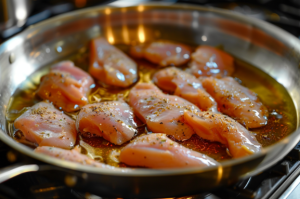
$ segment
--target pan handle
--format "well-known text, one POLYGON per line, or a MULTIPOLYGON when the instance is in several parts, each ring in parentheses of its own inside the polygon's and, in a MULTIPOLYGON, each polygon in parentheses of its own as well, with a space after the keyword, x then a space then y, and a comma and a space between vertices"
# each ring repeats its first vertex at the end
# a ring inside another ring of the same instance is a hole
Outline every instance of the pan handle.
POLYGON ((19 164, 15 165, 7 167, 0 169, 0 183, 1 183, 14 177, 24 173, 30 172, 34 172, 39 170, 40 168, 40 166, 35 164, 31 164, 25 165, 24 165, 19 164))

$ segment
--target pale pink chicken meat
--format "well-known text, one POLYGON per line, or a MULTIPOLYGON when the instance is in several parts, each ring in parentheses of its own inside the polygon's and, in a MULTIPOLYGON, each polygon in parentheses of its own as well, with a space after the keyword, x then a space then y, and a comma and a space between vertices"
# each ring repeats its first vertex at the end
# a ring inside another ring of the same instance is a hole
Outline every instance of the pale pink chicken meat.
POLYGON ((189 64, 192 74, 197 77, 202 76, 212 76, 220 78, 222 77, 229 76, 234 72, 234 61, 233 57, 225 52, 213 47, 203 45, 205 46, 199 46, 196 50, 192 55, 192 60, 189 64))
POLYGON ((128 104, 121 100, 119 101, 110 101, 98 103, 90 104, 83 107, 80 111, 77 118, 76 123, 77 130, 83 134, 88 133, 92 135, 100 136, 114 144, 120 145, 130 140, 137 132, 137 125, 134 120, 134 116, 132 111, 128 104))
POLYGON ((19 129, 24 135, 25 139, 39 146, 53 146, 68 149, 74 147, 76 140, 77 133, 75 123, 71 118, 55 108, 52 104, 45 102, 39 102, 30 108, 19 117, 15 120, 14 124, 15 128, 19 129))
POLYGON ((175 95, 179 96, 189 101, 197 106, 202 110, 207 111, 218 112, 217 108, 217 104, 215 100, 205 91, 200 80, 199 80, 192 75, 188 74, 188 73, 174 67, 168 67, 170 68, 163 69, 154 74, 153 78, 153 82, 160 88, 166 91, 171 92, 175 95))
POLYGON ((208 140, 212 141, 216 141, 221 143, 227 146, 231 155, 235 158, 242 157, 256 153, 260 152, 262 148, 261 144, 256 140, 255 136, 250 133, 247 129, 237 122, 231 118, 227 116, 221 114, 209 112, 202 112, 197 114, 197 115, 189 112, 185 112, 184 117, 187 123, 191 125, 196 133, 201 137, 208 140))
POLYGON ((165 134, 157 133, 148 135, 145 135, 137 138, 127 145, 121 150, 120 157, 120 161, 128 165, 133 166, 140 166, 152 168, 157 168, 161 169, 170 168, 201 167, 206 167, 219 165, 219 163, 211 158, 203 154, 194 151, 184 147, 168 138, 165 134))
POLYGON ((101 82, 107 85, 119 87, 127 87, 136 82, 138 77, 137 64, 123 52, 117 48, 109 44, 105 38, 100 37, 92 40, 90 46, 90 61, 89 72, 93 77, 97 79, 101 82))
POLYGON ((140 118, 143 122, 147 124, 147 128, 151 131, 155 133, 162 133, 173 136, 177 140, 186 140, 190 138, 194 133, 192 127, 185 122, 183 115, 185 110, 194 113, 200 112, 200 109, 191 103, 177 96, 165 94, 154 85, 147 83, 140 83, 133 87, 129 94, 129 104, 133 109, 136 116, 140 118))
POLYGON ((202 84, 206 90, 216 101, 221 112, 228 115, 242 124, 248 128, 254 128, 261 127, 267 124, 268 120, 268 111, 266 107, 262 104, 256 94, 247 88, 241 85, 231 77, 227 77, 220 79, 210 77, 203 79, 202 84))
POLYGON ((174 42, 166 41, 155 41, 143 46, 142 45, 138 45, 131 48, 130 53, 133 56, 139 58, 144 58, 151 62, 155 64, 159 64, 161 66, 165 66, 172 65, 177 66, 182 65, 188 62, 190 58, 191 54, 191 49, 187 46, 186 45, 174 42))
POLYGON ((49 100, 51 102, 57 107, 65 111, 70 112, 78 110, 83 106, 88 103, 87 95, 91 89, 90 87, 94 84, 92 77, 87 73, 79 68, 74 66, 73 62, 69 61, 65 61, 57 64, 51 67, 50 72, 42 77, 40 85, 36 93, 43 99, 49 100))
POLYGON ((96 167, 105 168, 113 168, 113 167, 96 161, 80 153, 80 149, 76 147, 75 148, 71 150, 67 150, 59 148, 46 146, 40 146, 42 147, 37 147, 34 151, 37 153, 41 153, 50 156, 60 159, 85 165, 96 167))

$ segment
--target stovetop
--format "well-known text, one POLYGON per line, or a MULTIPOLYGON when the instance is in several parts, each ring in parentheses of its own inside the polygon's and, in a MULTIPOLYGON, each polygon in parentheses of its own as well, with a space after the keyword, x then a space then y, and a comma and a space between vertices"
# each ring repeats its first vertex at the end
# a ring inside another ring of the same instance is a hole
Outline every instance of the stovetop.
MULTIPOLYGON (((228 187, 222 187, 207 193, 202 193, 198 195, 188 196, 181 198, 196 199, 222 199, 226 198, 247 199, 267 199, 284 198, 293 199, 300 198, 300 164, 300 142, 285 158, 271 168, 258 175, 252 177, 248 179, 242 180, 228 187)), ((251 17, 255 17, 272 23, 300 38, 300 0, 193 0, 165 0, 170 3, 184 3, 223 8, 244 14, 251 17)), ((0 199, 28 199, 52 198, 63 199, 71 198, 86 199, 101 199, 102 197, 79 191, 70 188, 62 182, 57 182, 48 179, 38 173, 26 173, 0 184, 0 199)), ((56 15, 85 7, 103 4, 110 4, 115 6, 128 5, 135 3, 147 2, 149 0, 139 0, 129 1, 125 0, 113 1, 79 1, 85 4, 76 4, 77 1, 68 1, 44 0, 42 1, 34 1, 34 5, 31 14, 24 25, 20 27, 14 26, 0 33, 0 43, 11 37, 31 25, 56 15)), ((8 166, 24 161, 22 156, 12 149, 0 141, 0 168, 8 166)))

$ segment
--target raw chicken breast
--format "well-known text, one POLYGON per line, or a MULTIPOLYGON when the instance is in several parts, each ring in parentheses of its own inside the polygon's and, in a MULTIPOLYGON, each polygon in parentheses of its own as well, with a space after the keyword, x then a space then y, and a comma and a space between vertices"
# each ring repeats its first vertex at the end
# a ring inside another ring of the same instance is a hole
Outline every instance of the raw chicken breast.
POLYGON ((71 150, 67 150, 54 147, 44 146, 40 147, 37 147, 34 151, 37 153, 41 153, 50 156, 60 159, 73 162, 79 163, 83 165, 85 165, 103 168, 113 168, 113 167, 96 161, 80 153, 80 149, 78 148, 77 147, 71 150))
POLYGON ((89 73, 101 82, 108 85, 120 87, 127 87, 136 82, 138 77, 137 68, 137 64, 123 52, 117 48, 111 45, 104 38, 101 37, 91 40, 90 51, 90 62, 89 73))
POLYGON ((147 83, 139 83, 130 91, 129 98, 129 104, 133 107, 135 115, 138 117, 145 123, 146 123, 149 130, 155 133, 163 133, 168 135, 172 135, 175 139, 180 140, 186 140, 190 138, 194 133, 193 129, 185 122, 183 115, 184 111, 188 111, 194 113, 201 112, 196 106, 185 100, 177 96, 163 94, 155 85, 147 83))
POLYGON ((140 58, 144 58, 151 62, 155 64, 159 64, 161 66, 165 66, 172 65, 176 66, 184 64, 188 62, 190 58, 191 53, 191 49, 187 46, 182 44, 168 41, 154 41, 156 42, 151 42, 150 44, 143 46, 140 45, 132 47, 130 51, 130 54, 135 57, 140 58))
POLYGON ((129 144, 122 149, 120 155, 120 161, 128 165, 133 166, 140 166, 154 168, 172 168, 195 167, 202 167, 215 166, 220 164, 211 158, 203 154, 194 151, 184 147, 168 138, 165 134, 156 133, 154 134, 146 135, 139 137, 134 140, 129 144))
POLYGON ((42 99, 46 99, 53 103, 56 107, 61 108, 65 111, 70 112, 78 110, 83 106, 87 104, 88 102, 87 96, 90 90, 91 85, 95 83, 94 82, 90 75, 85 72, 79 68, 74 66, 73 62, 68 61, 64 61, 52 66, 50 72, 46 75, 41 78, 41 82, 39 87, 37 93, 42 99))
POLYGON ((191 73, 197 77, 202 76, 214 76, 220 78, 226 76, 230 76, 234 71, 234 61, 233 57, 226 53, 225 52, 213 47, 209 46, 199 46, 196 50, 192 55, 192 60, 189 65, 190 65, 191 73))
POLYGON ((206 92, 202 86, 202 83, 198 79, 191 75, 181 70, 174 67, 163 69, 154 74, 153 79, 154 83, 160 88, 166 91, 170 92, 174 92, 174 94, 183 98, 198 106, 202 110, 207 111, 218 112, 217 108, 217 104, 213 98, 206 92))
POLYGON ((104 102, 86 105, 80 111, 77 118, 76 123, 77 130, 84 134, 88 133, 93 135, 100 136, 109 141, 115 144, 120 145, 128 141, 135 135, 137 126, 134 120, 134 116, 132 111, 128 104, 122 101, 107 101, 109 102, 104 102))
POLYGON ((266 107, 261 103, 256 94, 247 88, 241 85, 232 78, 228 77, 220 79, 210 77, 203 80, 202 83, 203 86, 210 95, 217 101, 220 111, 225 114, 228 115, 247 127, 248 128, 255 128, 263 126, 267 124, 268 111, 266 107))
POLYGON ((71 118, 64 114, 60 111, 54 108, 52 104, 45 102, 39 102, 33 106, 19 117, 15 120, 14 124, 15 128, 19 129, 27 140, 40 146, 53 146, 68 149, 74 147, 76 140, 77 133, 75 123, 71 118))
POLYGON ((229 150, 231 155, 235 158, 246 156, 255 153, 260 152, 262 147, 260 143, 258 143, 256 139, 247 129, 237 122, 231 118, 227 116, 221 114, 209 112, 202 112, 197 114, 193 114, 189 112, 185 112, 184 117, 187 123, 191 125, 196 133, 201 137, 208 140, 212 141, 216 141, 226 145, 229 150))

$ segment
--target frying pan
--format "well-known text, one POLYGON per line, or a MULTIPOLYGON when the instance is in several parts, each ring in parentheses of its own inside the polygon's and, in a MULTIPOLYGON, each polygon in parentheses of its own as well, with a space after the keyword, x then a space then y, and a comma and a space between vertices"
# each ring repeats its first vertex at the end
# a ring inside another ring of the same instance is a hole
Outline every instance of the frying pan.
POLYGON ((299 75, 300 43, 298 39, 286 32, 265 22, 223 10, 185 5, 174 5, 150 4, 126 8, 96 7, 73 12, 56 17, 33 26, 2 44, 0 50, 0 137, 3 142, 18 151, 41 162, 40 164, 18 165, 0 172, 1 181, 25 172, 46 170, 52 177, 66 181, 67 185, 99 195, 113 197, 165 197, 189 195, 209 190, 258 173, 271 166, 283 158, 299 141, 300 133, 298 129, 300 106, 300 84, 299 75), (205 168, 192 168, 165 170, 120 168, 113 170, 98 168, 94 168, 57 159, 40 154, 34 153, 32 149, 13 140, 8 134, 5 115, 10 98, 19 85, 31 74, 38 69, 56 60, 62 59, 85 48, 91 39, 100 35, 106 37, 112 44, 121 43, 125 44, 142 43, 149 40, 160 39, 167 39, 192 44, 222 45, 226 51, 243 60, 261 69, 273 77, 287 89, 295 104, 297 115, 297 130, 272 146, 264 148, 261 153, 242 158, 222 162, 221 166, 205 168))

